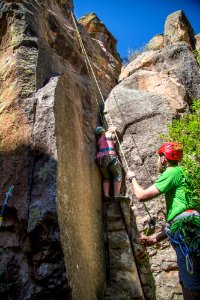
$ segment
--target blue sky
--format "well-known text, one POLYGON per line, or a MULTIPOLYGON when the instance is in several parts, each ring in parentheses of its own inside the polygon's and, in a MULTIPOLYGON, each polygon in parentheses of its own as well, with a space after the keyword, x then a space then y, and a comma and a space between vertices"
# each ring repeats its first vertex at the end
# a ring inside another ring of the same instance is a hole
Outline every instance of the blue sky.
POLYGON ((86 0, 88 1, 80 0, 74 0, 74 11, 77 19, 89 12, 95 12, 108 29, 114 36, 117 39, 118 43, 117 49, 122 59, 128 56, 128 49, 132 50, 137 49, 142 47, 156 34, 164 32, 164 24, 167 16, 171 13, 181 9, 184 11, 196 34, 200 32, 200 0, 141 0, 137 1, 125 0, 121 1, 117 0, 86 0))

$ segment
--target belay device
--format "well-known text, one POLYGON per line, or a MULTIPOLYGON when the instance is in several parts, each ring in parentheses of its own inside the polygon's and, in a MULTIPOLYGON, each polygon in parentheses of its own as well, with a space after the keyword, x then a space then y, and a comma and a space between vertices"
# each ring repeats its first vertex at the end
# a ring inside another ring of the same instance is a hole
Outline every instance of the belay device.
POLYGON ((12 186, 8 189, 8 193, 7 191, 6 196, 1 209, 0 216, 0 228, 2 225, 3 221, 3 217, 5 213, 7 207, 8 201, 12 194, 14 187, 15 186, 12 186))
POLYGON ((155 233, 156 222, 155 219, 151 218, 150 219, 148 223, 148 229, 146 230, 146 234, 147 236, 151 235, 155 233))

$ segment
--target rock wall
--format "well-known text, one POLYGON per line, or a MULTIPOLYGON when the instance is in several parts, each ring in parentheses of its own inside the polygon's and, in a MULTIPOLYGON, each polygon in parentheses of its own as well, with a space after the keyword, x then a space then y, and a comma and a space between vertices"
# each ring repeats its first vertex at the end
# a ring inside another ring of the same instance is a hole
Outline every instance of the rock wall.
POLYGON ((165 22, 164 29, 164 34, 158 34, 153 37, 146 46, 147 50, 158 50, 164 47, 165 46, 173 44, 173 43, 183 41, 190 45, 191 49, 197 48, 198 50, 198 35, 195 36, 194 31, 190 23, 185 14, 182 10, 180 10, 173 13, 168 16, 165 22))
POLYGON ((194 49, 195 45, 195 38, 194 31, 189 21, 186 16, 182 10, 173 13, 168 16, 165 23, 164 34, 164 45, 166 46, 172 44, 176 42, 183 41, 187 42, 191 47, 191 49, 194 49))
MULTIPOLYGON (((93 95, 101 104, 101 100, 88 73, 69 10, 74 7, 72 1, 55 1, 20 0, 12 1, 6 0, 0 2, 0 87, 0 136, 1 140, 0 155, 1 183, 0 181, 1 204, 9 186, 14 184, 14 191, 6 212, 0 232, 0 245, 1 249, 0 268, 1 286, 0 295, 12 299, 98 299, 102 298, 106 277, 102 225, 101 185, 99 172, 94 162, 96 147, 94 128, 98 122, 98 109, 93 95)), ((121 62, 116 52, 105 55, 105 50, 98 41, 92 39, 83 26, 79 25, 83 40, 94 69, 105 97, 116 84, 120 69, 121 62)))
MULTIPOLYGON (((14 1, 4 0, 0 2, 0 142, 0 163, 1 177, 0 186, 1 206, 9 185, 14 185, 13 195, 9 202, 0 231, 0 297, 12 299, 132 299, 181 299, 181 291, 178 282, 175 255, 168 242, 163 242, 159 248, 149 248, 148 253, 139 243, 139 232, 147 228, 148 216, 142 204, 138 205, 136 199, 132 199, 130 211, 128 206, 117 203, 102 204, 101 180, 98 169, 94 161, 96 150, 95 127, 99 122, 99 109, 104 105, 92 77, 88 72, 72 19, 73 2, 57 0, 18 0, 14 1), (109 258, 105 249, 109 243, 109 258), (107 222, 102 220, 103 211, 107 222)), ((108 111, 123 140, 122 145, 129 165, 136 169, 139 182, 144 186, 148 186, 156 178, 155 161, 155 152, 160 143, 159 134, 166 131, 166 125, 172 118, 189 111, 189 107, 193 99, 200 97, 200 82, 199 67, 191 51, 194 47, 195 38, 192 29, 183 12, 179 12, 167 19, 164 34, 149 43, 150 51, 144 53, 124 68, 120 76, 120 83, 116 86, 121 67, 121 60, 116 50, 116 40, 94 13, 79 19, 78 28, 101 89, 102 95, 106 100, 105 116, 109 125, 108 111), (176 31, 173 27, 174 17, 178 29, 185 29, 176 31), (174 37, 170 32, 175 30, 174 37)), ((147 204, 150 214, 158 219, 156 230, 159 231, 164 225, 164 202, 161 198, 156 203, 152 201, 147 204)), ((124 185, 124 189, 131 195, 131 188, 124 185)))
MULTIPOLYGON (((172 21, 177 20, 175 32, 170 34, 171 38, 169 44, 159 50, 155 46, 154 50, 144 52, 123 69, 120 75, 120 82, 111 92, 106 101, 105 116, 110 126, 110 116, 123 140, 121 145, 130 168, 135 171, 138 181, 144 188, 150 186, 158 176, 156 168, 157 157, 156 152, 159 147, 163 142, 160 135, 166 132, 167 125, 174 118, 179 117, 183 114, 189 112, 193 99, 200 99, 200 71, 199 66, 193 54, 190 41, 194 41, 194 37, 193 30, 188 30, 188 22, 182 12, 178 11, 167 18, 165 29, 164 40, 169 38, 169 34, 168 27, 169 23, 174 24, 172 21), (187 42, 182 40, 183 36, 188 36, 187 42), (180 18, 181 14, 185 18, 180 18), (182 28, 181 35, 179 29, 182 28)), ((132 194, 131 187, 127 184, 127 193, 132 197, 131 210, 131 239, 143 288, 145 299, 157 299, 161 300, 182 299, 182 295, 181 288, 179 284, 177 267, 175 253, 167 240, 154 247, 149 247, 146 252, 139 242, 139 236, 138 232, 145 232, 148 228, 149 214, 156 219, 156 232, 161 232, 165 225, 165 204, 164 199, 160 197, 145 203, 146 206, 138 201, 132 194), (153 282, 149 275, 152 271, 153 277, 153 282), (154 295, 150 293, 150 291, 154 291, 154 295)), ((125 171, 126 165, 121 155, 125 171)))

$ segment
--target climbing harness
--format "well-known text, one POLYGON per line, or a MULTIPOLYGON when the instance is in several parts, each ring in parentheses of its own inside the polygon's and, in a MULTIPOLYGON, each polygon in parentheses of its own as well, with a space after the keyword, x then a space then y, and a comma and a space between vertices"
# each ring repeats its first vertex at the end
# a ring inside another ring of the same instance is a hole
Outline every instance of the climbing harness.
POLYGON ((14 188, 13 184, 8 190, 8 193, 7 191, 6 196, 1 209, 0 216, 0 228, 2 225, 3 221, 3 217, 5 213, 7 207, 8 201, 12 194, 14 188))
POLYGON ((200 214, 196 215, 194 214, 189 215, 191 216, 186 216, 176 220, 170 227, 170 223, 166 228, 166 235, 170 238, 171 242, 180 247, 180 249, 185 258, 186 262, 186 267, 189 274, 193 274, 193 257, 196 256, 200 257, 200 214))
POLYGON ((166 227, 166 234, 172 243, 179 246, 181 251, 184 256, 186 260, 186 265, 188 273, 193 274, 193 263, 190 253, 191 255, 190 250, 182 234, 178 230, 178 237, 176 238, 174 238, 174 236, 170 234, 170 229, 166 227))
MULTIPOLYGON (((90 76, 92 82, 94 79, 94 81, 96 85, 100 96, 104 104, 105 102, 105 100, 102 93, 96 77, 91 63, 86 51, 78 28, 76 22, 72 9, 72 7, 70 10, 71 16, 77 35, 78 39, 83 55, 85 61, 89 76, 90 76)), ((151 230, 151 231, 155 229, 155 219, 151 217, 151 216, 148 209, 147 208, 147 207, 144 202, 143 205, 146 211, 150 218, 149 225, 149 230, 151 230)), ((119 149, 123 157, 126 167, 128 171, 130 170, 128 164, 123 150, 117 134, 115 130, 114 130, 119 147, 119 149)), ((101 119, 103 125, 104 123, 104 122, 97 98, 95 92, 95 98, 101 119)), ((109 113, 109 111, 107 114, 109 118, 111 124, 114 128, 114 125, 111 117, 109 113)), ((149 171, 148 171, 146 166, 145 166, 147 173, 150 177, 151 178, 149 171)), ((134 142, 139 154, 139 151, 135 142, 134 140, 134 142)))

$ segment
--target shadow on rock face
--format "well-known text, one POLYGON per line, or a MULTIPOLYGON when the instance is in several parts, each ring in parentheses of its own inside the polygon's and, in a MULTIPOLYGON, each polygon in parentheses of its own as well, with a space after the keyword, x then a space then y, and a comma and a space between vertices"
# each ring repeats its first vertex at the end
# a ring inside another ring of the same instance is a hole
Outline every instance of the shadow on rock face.
POLYGON ((12 299, 20 299, 23 294, 23 299, 57 299, 59 293, 59 299, 71 299, 71 294, 67 279, 62 248, 61 248, 59 227, 57 218, 56 203, 56 187, 57 161, 50 156, 26 146, 22 146, 9 153, 1 153, 0 161, 1 179, 1 207, 7 191, 10 186, 14 184, 14 189, 3 216, 3 222, 0 228, 0 296, 12 299))

